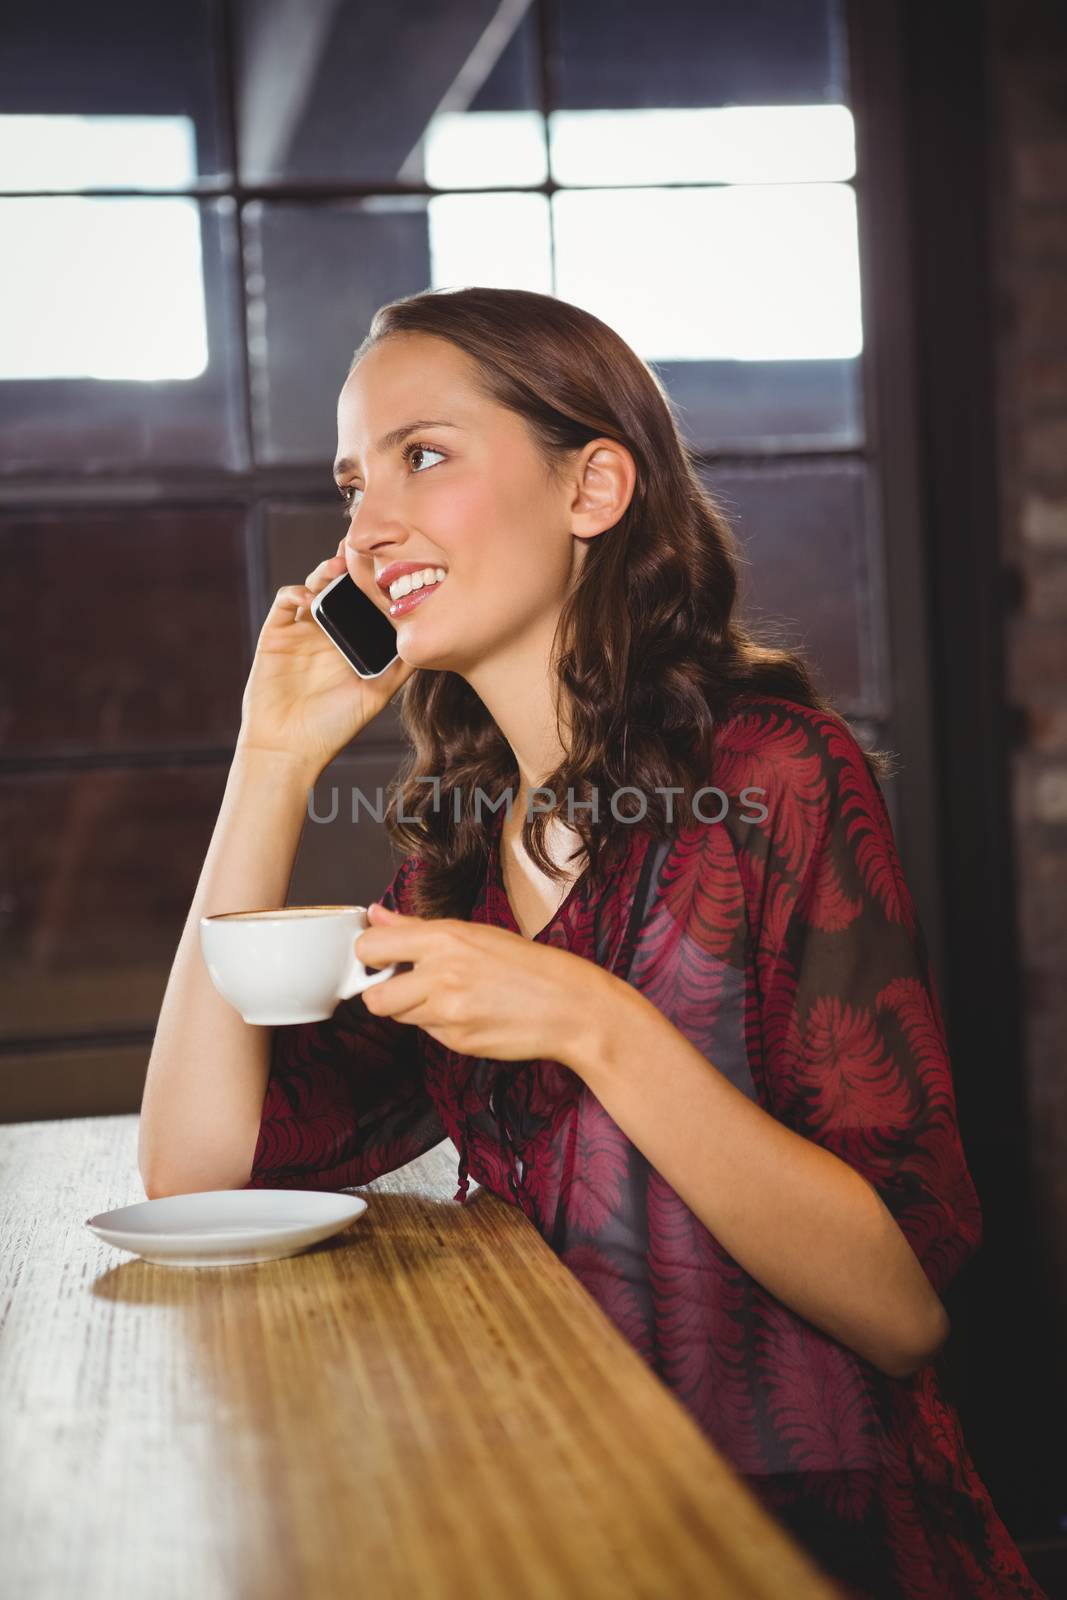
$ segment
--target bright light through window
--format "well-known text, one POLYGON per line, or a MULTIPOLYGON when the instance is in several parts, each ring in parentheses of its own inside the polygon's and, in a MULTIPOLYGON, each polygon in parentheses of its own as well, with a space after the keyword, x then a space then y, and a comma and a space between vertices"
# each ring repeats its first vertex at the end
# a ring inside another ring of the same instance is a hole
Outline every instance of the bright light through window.
MULTIPOLYGON (((199 211, 196 202, 183 198, 96 198, 64 195, 0 200, 5 244, 0 256, 0 379, 96 378, 152 381, 197 378, 209 364, 199 211)), ((195 180, 196 162, 193 124, 188 117, 139 118, 0 116, 0 186, 13 190, 88 187, 175 187, 195 180)))
POLYGON ((854 126, 850 110, 840 105, 694 108, 554 112, 548 117, 553 176, 558 183, 591 185, 688 182, 760 183, 828 182, 849 179, 855 173, 854 126))
POLYGON ((439 196, 429 199, 429 245, 432 286, 438 288, 472 285, 520 288, 547 294, 552 294, 551 255, 547 199, 540 195, 508 194, 474 195, 439 196))
POLYGON ((117 117, 61 115, 0 115, 0 189, 29 191, 40 190, 78 191, 88 188, 182 188, 196 180, 195 126, 188 116, 117 117))
POLYGON ((849 185, 744 186, 703 189, 561 191, 555 195, 556 294, 601 316, 647 360, 780 360, 854 357, 862 350, 855 199, 849 185))
POLYGON ((543 182, 548 174, 543 120, 537 112, 481 112, 477 113, 442 113, 433 118, 427 131, 423 149, 424 170, 427 184, 444 189, 454 188, 533 185, 543 182))
POLYGON ((196 203, 186 199, 100 199, 60 197, 3 201, 8 246, 0 256, 0 378, 190 379, 204 372, 208 359, 199 216, 196 203))
MULTIPOLYGON (((614 327, 648 361, 849 359, 863 350, 855 196, 847 180, 855 171, 853 121, 846 106, 772 107, 555 112, 549 120, 554 174, 561 183, 590 186, 563 189, 553 197, 556 277, 548 291, 543 203, 539 196, 445 196, 430 200, 432 282, 437 287, 487 283, 542 289, 587 308, 614 327), (622 185, 685 182, 714 187, 636 189, 622 185)), ((433 184, 474 187, 499 182, 538 182, 544 175, 529 113, 468 113, 435 118, 426 137, 427 169, 433 184)))

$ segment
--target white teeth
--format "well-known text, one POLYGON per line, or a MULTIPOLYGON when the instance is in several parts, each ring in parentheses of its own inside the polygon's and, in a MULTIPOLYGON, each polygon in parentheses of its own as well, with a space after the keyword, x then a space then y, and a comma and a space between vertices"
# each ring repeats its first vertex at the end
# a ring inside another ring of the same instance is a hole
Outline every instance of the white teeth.
POLYGON ((391 599, 395 601, 408 593, 442 581, 445 576, 445 568, 427 568, 404 575, 389 586, 388 592, 391 599))

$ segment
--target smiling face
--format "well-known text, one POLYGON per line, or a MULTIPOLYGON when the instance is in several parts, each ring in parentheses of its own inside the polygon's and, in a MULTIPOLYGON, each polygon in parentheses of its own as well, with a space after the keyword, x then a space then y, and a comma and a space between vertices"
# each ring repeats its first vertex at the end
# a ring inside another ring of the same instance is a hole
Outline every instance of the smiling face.
POLYGON ((526 653, 545 662, 560 608, 587 552, 572 530, 573 485, 551 477, 522 417, 486 397, 474 384, 475 363, 449 340, 411 333, 391 336, 369 349, 348 377, 338 402, 338 481, 351 516, 344 552, 350 577, 397 626, 397 652, 412 665, 456 671, 469 678, 488 666, 526 653), (446 569, 445 581, 400 615, 390 611, 390 597, 377 587, 376 576, 395 562, 446 569), (418 420, 422 423, 403 439, 385 437, 418 420))

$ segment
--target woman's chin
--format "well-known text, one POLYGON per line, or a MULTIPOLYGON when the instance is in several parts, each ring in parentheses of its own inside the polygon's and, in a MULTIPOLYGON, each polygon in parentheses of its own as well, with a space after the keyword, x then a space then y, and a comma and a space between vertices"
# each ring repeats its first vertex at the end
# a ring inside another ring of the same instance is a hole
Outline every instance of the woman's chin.
POLYGON ((397 653, 406 664, 415 667, 436 670, 448 670, 451 666, 451 662, 445 659, 440 646, 434 647, 429 640, 422 642, 418 636, 418 629, 413 628, 405 629, 402 624, 397 630, 397 653))

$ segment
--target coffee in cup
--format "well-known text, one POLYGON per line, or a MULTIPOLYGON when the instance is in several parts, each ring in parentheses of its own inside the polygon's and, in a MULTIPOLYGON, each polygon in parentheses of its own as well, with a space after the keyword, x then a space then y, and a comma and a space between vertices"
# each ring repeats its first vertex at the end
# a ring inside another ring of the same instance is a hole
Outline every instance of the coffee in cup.
POLYGON ((339 1003, 394 975, 396 963, 378 970, 367 968, 355 955, 354 942, 368 925, 366 907, 350 905, 315 905, 217 913, 200 917, 201 950, 212 981, 224 998, 238 1010, 246 1022, 259 1025, 285 1025, 329 1019, 339 1003))

